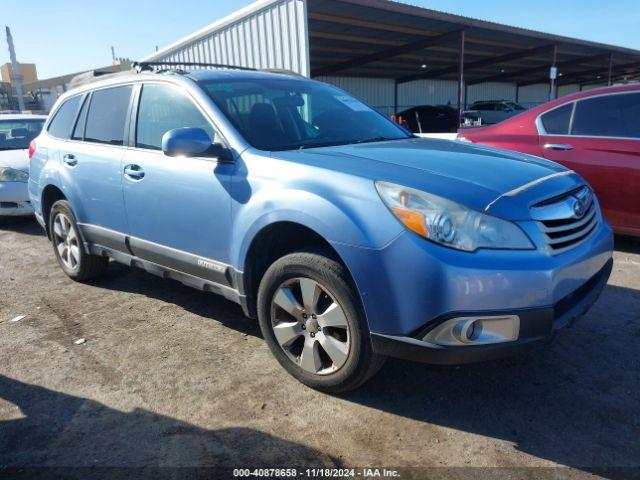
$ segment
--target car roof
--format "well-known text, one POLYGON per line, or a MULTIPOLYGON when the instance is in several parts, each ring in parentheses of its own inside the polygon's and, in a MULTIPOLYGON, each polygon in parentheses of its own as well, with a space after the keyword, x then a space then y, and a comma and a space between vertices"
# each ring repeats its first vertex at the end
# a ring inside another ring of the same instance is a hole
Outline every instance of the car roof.
POLYGON ((0 121, 5 120, 36 120, 40 119, 44 120, 48 117, 46 115, 32 114, 0 114, 0 121))
POLYGON ((600 87, 578 92, 561 97, 562 100, 565 101, 572 99, 584 98, 587 97, 611 93, 630 91, 636 91, 640 90, 640 83, 631 83, 629 84, 617 85, 600 87))
POLYGON ((168 69, 166 70, 136 72, 135 70, 120 72, 99 77, 77 86, 63 94, 58 101, 63 100, 76 95, 111 86, 137 82, 151 81, 163 79, 180 83, 180 79, 187 79, 196 82, 212 79, 224 80, 273 79, 294 79, 313 81, 292 72, 274 71, 259 71, 211 69, 199 69, 188 71, 177 69, 168 69))
POLYGON ((601 87, 579 92, 572 93, 542 104, 528 110, 528 114, 536 116, 553 108, 578 100, 603 95, 615 93, 619 93, 640 91, 640 83, 629 83, 631 84, 618 85, 601 87))
POLYGON ((289 79, 301 79, 308 80, 307 78, 291 73, 287 73, 283 71, 257 71, 235 70, 198 70, 188 71, 184 73, 185 76, 196 81, 211 80, 244 80, 289 79))

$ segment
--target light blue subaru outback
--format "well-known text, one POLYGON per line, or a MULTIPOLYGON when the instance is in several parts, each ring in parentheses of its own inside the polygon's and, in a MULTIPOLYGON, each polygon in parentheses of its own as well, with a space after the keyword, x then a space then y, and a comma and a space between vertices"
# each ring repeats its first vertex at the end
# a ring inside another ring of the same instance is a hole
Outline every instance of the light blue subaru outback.
POLYGON ((606 283, 612 267, 612 235, 590 187, 575 172, 540 158, 456 142, 416 138, 340 89, 285 74, 231 70, 141 71, 88 84, 61 97, 32 148, 29 192, 37 217, 51 240, 58 263, 68 276, 81 282, 102 275, 110 259, 219 294, 241 305, 246 315, 258 319, 264 337, 277 361, 298 380, 316 389, 337 392, 355 388, 374 375, 387 355, 439 364, 465 363, 503 356, 545 341, 592 306, 606 283))

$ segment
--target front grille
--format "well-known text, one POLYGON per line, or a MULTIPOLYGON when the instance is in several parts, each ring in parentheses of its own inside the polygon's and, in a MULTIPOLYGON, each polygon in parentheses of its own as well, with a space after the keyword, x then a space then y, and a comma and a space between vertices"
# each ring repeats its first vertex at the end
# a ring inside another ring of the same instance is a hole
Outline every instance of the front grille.
POLYGON ((576 246, 588 238, 597 229, 599 222, 598 208, 591 191, 586 187, 577 192, 572 192, 552 203, 542 202, 532 209, 535 213, 533 215, 544 238, 552 253, 559 254, 576 246), (576 214, 575 207, 577 201, 579 211, 582 207, 582 215, 576 214))
POLYGON ((15 209, 19 207, 19 206, 17 203, 13 202, 0 202, 0 208, 11 209, 15 209))

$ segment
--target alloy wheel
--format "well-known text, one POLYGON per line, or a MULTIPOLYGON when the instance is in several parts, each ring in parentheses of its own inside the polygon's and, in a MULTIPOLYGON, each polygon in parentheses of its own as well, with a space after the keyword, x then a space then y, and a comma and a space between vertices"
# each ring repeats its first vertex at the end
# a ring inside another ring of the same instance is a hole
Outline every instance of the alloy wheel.
POLYGON ((54 217, 53 228, 53 238, 55 247, 62 262, 68 269, 75 270, 79 267, 80 257, 80 251, 79 238, 73 225, 68 216, 63 213, 59 213, 54 217))
POLYGON ((347 318, 342 307, 328 291, 319 283, 309 278, 301 278, 288 279, 277 289, 271 304, 271 319, 273 331, 278 343, 291 361, 307 372, 320 375, 332 374, 344 365, 348 357, 351 339, 347 318))

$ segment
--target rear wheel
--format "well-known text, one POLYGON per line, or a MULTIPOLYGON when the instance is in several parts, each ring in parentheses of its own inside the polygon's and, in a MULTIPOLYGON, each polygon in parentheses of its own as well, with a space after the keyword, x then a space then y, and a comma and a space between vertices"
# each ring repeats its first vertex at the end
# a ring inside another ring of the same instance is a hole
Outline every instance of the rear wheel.
POLYGON ((366 321, 356 293, 351 285, 344 267, 339 263, 323 255, 313 252, 300 252, 285 256, 275 262, 266 272, 260 284, 258 296, 258 311, 261 330, 273 354, 285 369, 301 382, 315 389, 330 392, 341 392, 357 388, 377 372, 384 362, 384 358, 373 353, 366 321))
POLYGON ((52 206, 49 221, 49 229, 55 255, 63 271, 71 278, 78 281, 85 281, 98 277, 104 273, 108 264, 108 258, 87 254, 83 245, 75 217, 67 201, 59 200, 52 206))

